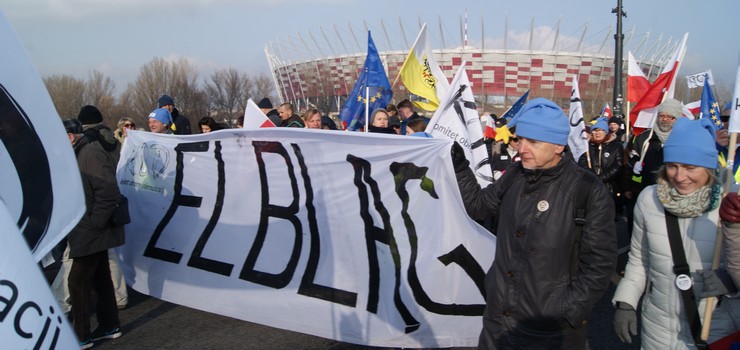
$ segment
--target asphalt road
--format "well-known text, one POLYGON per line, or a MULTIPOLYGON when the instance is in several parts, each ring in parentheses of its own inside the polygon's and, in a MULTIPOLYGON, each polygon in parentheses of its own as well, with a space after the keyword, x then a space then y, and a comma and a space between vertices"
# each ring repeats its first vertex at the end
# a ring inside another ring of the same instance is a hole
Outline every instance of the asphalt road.
MULTIPOLYGON (((144 295, 129 288, 129 307, 119 313, 123 335, 119 339, 98 341, 93 349, 291 349, 385 349, 381 348, 355 345, 265 326, 205 312, 174 304, 144 295)), ((624 344, 619 341, 613 329, 613 318, 614 310, 610 302, 620 277, 615 274, 606 293, 595 307, 589 322, 589 340, 591 349, 639 349, 639 335, 632 344, 624 344)), ((625 222, 619 221, 618 226, 620 248, 628 245, 625 222)), ((620 256, 620 266, 626 262, 626 252, 620 256)), ((47 271, 47 276, 53 276, 53 271, 47 271)), ((93 316, 93 329, 96 322, 93 316)))

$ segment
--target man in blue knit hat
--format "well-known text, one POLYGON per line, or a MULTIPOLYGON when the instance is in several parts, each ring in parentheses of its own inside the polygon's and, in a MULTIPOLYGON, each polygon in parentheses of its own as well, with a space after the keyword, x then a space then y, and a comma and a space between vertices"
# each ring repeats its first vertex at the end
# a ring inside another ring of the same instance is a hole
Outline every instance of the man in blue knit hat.
POLYGON ((169 127, 172 125, 172 121, 171 116, 168 110, 163 108, 157 108, 149 114, 148 119, 148 125, 151 132, 156 133, 160 133, 171 134, 173 130, 169 127))
POLYGON ((465 207, 472 219, 481 220, 491 217, 496 221, 497 244, 494 261, 485 278, 487 301, 479 344, 480 349, 525 349, 534 348, 587 349, 587 322, 593 307, 607 288, 616 262, 616 229, 614 223, 614 205, 605 186, 591 173, 579 167, 570 155, 565 156, 567 140, 570 129, 569 120, 559 106, 543 97, 528 101, 509 123, 509 127, 515 127, 518 140, 517 149, 522 161, 513 164, 499 180, 484 189, 480 188, 459 144, 453 144, 452 157, 458 183, 465 207))

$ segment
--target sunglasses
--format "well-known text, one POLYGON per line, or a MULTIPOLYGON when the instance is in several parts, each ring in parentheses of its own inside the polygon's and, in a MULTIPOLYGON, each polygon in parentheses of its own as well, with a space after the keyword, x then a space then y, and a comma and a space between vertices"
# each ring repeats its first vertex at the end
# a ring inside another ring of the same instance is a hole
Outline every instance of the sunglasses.
POLYGON ((135 124, 131 123, 125 123, 124 122, 123 127, 128 128, 134 128, 135 126, 135 124))
POLYGON ((517 137, 514 137, 510 138, 510 141, 513 141, 518 142, 519 140, 519 138, 517 137))

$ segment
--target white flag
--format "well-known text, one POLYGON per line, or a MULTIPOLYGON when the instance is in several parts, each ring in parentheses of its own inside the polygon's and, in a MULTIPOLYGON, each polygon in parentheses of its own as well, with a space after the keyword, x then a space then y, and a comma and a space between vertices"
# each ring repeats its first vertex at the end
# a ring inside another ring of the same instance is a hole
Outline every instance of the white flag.
POLYGON ((425 131, 436 138, 446 138, 459 143, 465 151, 467 157, 480 185, 484 187, 493 182, 492 171, 484 140, 480 119, 477 113, 473 92, 465 68, 466 62, 463 62, 454 77, 446 96, 440 102, 440 107, 436 110, 425 131))
POLYGON ((265 127, 277 127, 274 124, 250 98, 245 109, 243 125, 243 128, 252 130, 265 127))
POLYGON ((578 161, 582 154, 586 152, 588 148, 588 135, 585 129, 585 125, 583 117, 582 103, 581 102, 577 75, 573 75, 573 85, 569 109, 569 121, 571 129, 568 138, 568 145, 576 161, 578 161))
POLYGON ((730 117, 728 129, 728 132, 732 133, 736 133, 740 132, 740 57, 738 60, 738 66, 736 75, 736 79, 733 96, 730 102, 730 117))
POLYGON ((2 120, 0 131, 1 146, 0 156, 0 201, 4 202, 32 251, 35 260, 39 261, 74 227, 85 212, 84 195, 75 156, 60 119, 43 83, 20 41, 2 12, 0 12, 0 44, 3 49, 0 54, 0 113, 2 120))
POLYGON ((711 69, 702 72, 686 76, 688 87, 689 89, 699 87, 704 87, 704 81, 708 76, 708 81, 709 85, 714 85, 714 81, 711 69))

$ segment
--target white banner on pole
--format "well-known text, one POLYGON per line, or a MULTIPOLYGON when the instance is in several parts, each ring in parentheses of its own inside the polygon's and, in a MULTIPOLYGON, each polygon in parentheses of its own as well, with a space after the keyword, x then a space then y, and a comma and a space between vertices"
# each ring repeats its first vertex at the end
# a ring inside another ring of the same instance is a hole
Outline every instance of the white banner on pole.
POLYGON ((0 260, 0 337, 3 349, 79 349, 78 341, 52 294, 44 277, 29 251, 26 243, 18 229, 15 218, 12 218, 4 202, 0 199, 0 260))
POLYGON ((0 201, 4 201, 11 216, 16 222, 36 261, 40 261, 77 223, 85 211, 84 195, 75 156, 62 124, 43 83, 20 41, 0 10, 0 42, 2 44, 0 74, 0 165, 0 201))
POLYGON ((472 88, 465 69, 466 62, 463 62, 453 78, 451 85, 427 126, 425 131, 434 137, 448 139, 460 143, 481 187, 485 187, 493 182, 493 177, 488 154, 484 140, 480 119, 478 115, 472 88))
POLYGON ((706 71, 686 76, 688 87, 690 89, 698 87, 703 87, 705 79, 708 77, 708 81, 709 85, 714 85, 714 81, 711 69, 706 71))
POLYGON ((127 227, 127 242, 119 251, 125 278, 138 291, 171 302, 248 321, 357 344, 397 347, 434 347, 475 346, 481 327, 481 316, 485 306, 483 276, 495 257, 495 237, 469 218, 464 210, 450 159, 450 141, 440 139, 285 128, 270 128, 255 130, 223 130, 207 134, 181 136, 130 131, 118 167, 119 187, 129 199, 132 221, 127 227))

